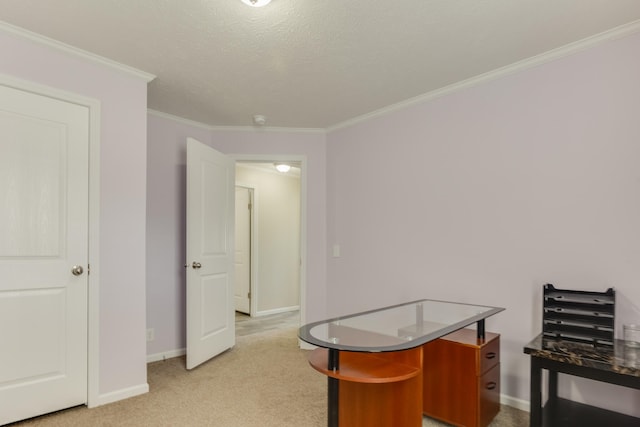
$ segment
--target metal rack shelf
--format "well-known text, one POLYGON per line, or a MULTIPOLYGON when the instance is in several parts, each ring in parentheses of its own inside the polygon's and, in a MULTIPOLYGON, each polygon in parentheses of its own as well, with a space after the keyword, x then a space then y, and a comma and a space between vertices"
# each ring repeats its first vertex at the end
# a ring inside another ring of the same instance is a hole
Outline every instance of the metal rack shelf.
POLYGON ((581 342, 598 346, 613 346, 614 342, 615 322, 615 291, 612 287, 603 292, 597 292, 556 289, 552 284, 548 284, 544 286, 543 311, 543 337, 553 339, 581 342))

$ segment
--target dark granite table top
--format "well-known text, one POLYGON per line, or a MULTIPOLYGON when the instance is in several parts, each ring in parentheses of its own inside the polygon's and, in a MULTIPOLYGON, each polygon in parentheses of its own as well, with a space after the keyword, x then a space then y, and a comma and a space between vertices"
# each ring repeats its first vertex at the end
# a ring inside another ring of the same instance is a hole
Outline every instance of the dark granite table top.
POLYGON ((636 348, 625 345, 625 341, 616 339, 613 346, 597 346, 576 342, 545 338, 540 334, 524 347, 524 353, 537 357, 548 359, 580 366, 584 366, 631 376, 640 377, 640 348, 636 348))

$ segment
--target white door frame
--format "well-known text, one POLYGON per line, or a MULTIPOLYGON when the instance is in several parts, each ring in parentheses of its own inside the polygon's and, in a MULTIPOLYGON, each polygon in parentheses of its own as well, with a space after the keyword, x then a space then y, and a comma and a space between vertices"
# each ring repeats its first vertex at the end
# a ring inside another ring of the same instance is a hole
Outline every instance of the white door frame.
MULTIPOLYGON (((257 189, 250 185, 236 179, 235 186, 236 188, 240 187, 249 191, 249 195, 251 206, 249 214, 250 218, 249 234, 250 246, 250 252, 249 256, 250 260, 250 287, 249 291, 250 295, 249 302, 250 306, 249 311, 249 316, 253 316, 257 311, 257 291, 253 288, 257 282, 257 273, 256 256, 257 238, 255 232, 257 225, 255 221, 256 216, 255 213, 257 207, 255 202, 257 189)), ((237 227, 237 221, 235 226, 237 227)))
POLYGON ((94 407, 99 405, 99 315, 99 256, 100 162, 100 101, 95 99, 25 80, 20 79, 0 73, 0 84, 10 87, 87 107, 89 111, 89 208, 88 277, 88 344, 87 355, 88 359, 87 386, 87 407, 94 407))
MULTIPOLYGON (((298 155, 284 154, 280 155, 274 154, 228 154, 228 156, 236 162, 252 162, 271 163, 280 161, 287 162, 296 162, 301 165, 300 186, 300 260, 301 264, 300 269, 300 292, 299 296, 300 316, 300 321, 305 320, 306 306, 307 266, 307 157, 304 155, 298 155)), ((254 313, 253 306, 256 299, 252 297, 252 314, 254 313)), ((252 289, 254 285, 252 282, 252 289)))

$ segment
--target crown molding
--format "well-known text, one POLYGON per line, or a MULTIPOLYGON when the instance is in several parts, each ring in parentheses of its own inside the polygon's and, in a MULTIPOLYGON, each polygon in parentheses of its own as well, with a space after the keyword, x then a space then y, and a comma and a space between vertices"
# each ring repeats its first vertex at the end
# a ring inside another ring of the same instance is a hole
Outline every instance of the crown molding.
POLYGON ((151 74, 92 53, 61 42, 0 20, 0 31, 14 35, 57 50, 113 69, 143 80, 148 83, 155 79, 155 75, 151 74))
POLYGON ((512 74, 550 62, 580 52, 598 45, 630 35, 640 31, 640 19, 632 22, 563 46, 529 58, 470 78, 400 102, 342 122, 326 128, 327 133, 342 129, 416 105, 426 102, 512 74))
MULTIPOLYGON (((571 55, 601 44, 633 34, 640 31, 640 19, 632 22, 526 59, 432 91, 382 108, 356 117, 325 128, 298 128, 276 127, 236 126, 213 126, 165 113, 149 109, 149 114, 179 122, 188 125, 215 131, 246 132, 304 133, 325 134, 345 128, 383 116, 469 88, 571 55)), ((32 41, 142 79, 148 83, 155 79, 155 75, 140 70, 58 41, 0 20, 0 31, 18 36, 32 41)))

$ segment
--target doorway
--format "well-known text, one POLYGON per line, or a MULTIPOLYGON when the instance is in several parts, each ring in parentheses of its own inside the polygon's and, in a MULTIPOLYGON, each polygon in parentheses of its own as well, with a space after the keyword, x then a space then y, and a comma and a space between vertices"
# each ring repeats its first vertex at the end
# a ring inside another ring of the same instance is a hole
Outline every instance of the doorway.
MULTIPOLYGON (((230 156, 236 160, 236 186, 251 190, 251 208, 249 254, 249 315, 255 318, 297 311, 301 317, 304 311, 305 277, 306 217, 306 177, 305 168, 306 158, 302 156, 247 156, 230 156), (284 162, 293 166, 287 174, 276 171, 275 162, 284 162)), ((240 309, 236 310, 240 312, 247 311, 240 309)))

